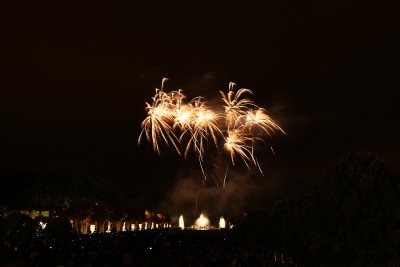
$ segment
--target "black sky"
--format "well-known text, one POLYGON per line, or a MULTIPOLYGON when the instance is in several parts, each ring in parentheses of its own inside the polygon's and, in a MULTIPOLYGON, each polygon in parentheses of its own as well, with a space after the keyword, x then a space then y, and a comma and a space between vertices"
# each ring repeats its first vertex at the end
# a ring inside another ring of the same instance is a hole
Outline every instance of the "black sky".
POLYGON ((347 152, 366 150, 378 153, 399 166, 400 132, 398 125, 399 105, 400 18, 396 1, 258 1, 254 3, 243 1, 239 4, 228 2, 212 3, 200 2, 170 3, 123 1, 96 2, 5 0, 0 5, 0 165, 2 173, 57 173, 74 176, 100 176, 115 180, 151 198, 161 194, 175 183, 177 174, 184 164, 183 159, 170 155, 159 159, 147 145, 138 147, 136 143, 145 106, 164 77, 170 77, 168 87, 173 89, 182 88, 190 98, 201 95, 218 97, 218 89, 226 90, 230 80, 255 92, 257 104, 267 108, 289 134, 274 141, 276 157, 265 156, 266 175, 279 177, 292 176, 304 177, 318 175, 347 152))

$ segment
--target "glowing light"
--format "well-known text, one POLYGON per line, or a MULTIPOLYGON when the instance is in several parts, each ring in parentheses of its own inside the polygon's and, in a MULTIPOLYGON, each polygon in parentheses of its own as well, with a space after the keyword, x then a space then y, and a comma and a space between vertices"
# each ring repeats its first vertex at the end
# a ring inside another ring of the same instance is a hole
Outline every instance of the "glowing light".
POLYGON ((229 89, 228 93, 220 92, 222 99, 225 104, 224 108, 226 117, 226 121, 229 129, 231 128, 235 128, 236 124, 238 118, 244 114, 250 108, 256 106, 252 100, 248 98, 242 98, 242 95, 246 93, 253 94, 251 90, 243 88, 239 89, 236 93, 233 89, 237 85, 231 81, 229 84, 229 89))
POLYGON ((256 137, 252 137, 241 131, 237 129, 228 131, 228 134, 225 140, 224 148, 230 155, 233 166, 235 163, 234 159, 236 155, 239 155, 243 160, 248 167, 248 162, 252 162, 257 165, 253 152, 254 151, 252 143, 256 141, 256 137))
POLYGON ((179 229, 180 227, 183 231, 185 227, 184 225, 184 222, 183 215, 180 215, 179 220, 179 229))
POLYGON ((262 108, 257 108, 259 109, 255 109, 247 111, 245 115, 242 115, 246 118, 245 119, 244 125, 250 128, 249 130, 251 131, 258 128, 260 129, 269 135, 272 135, 275 131, 279 131, 283 133, 285 133, 281 127, 273 121, 269 115, 267 114, 266 110, 262 108))
POLYGON ((140 222, 139 226, 139 230, 142 230, 143 226, 140 222))
POLYGON ((199 217, 195 222, 195 228, 202 229, 208 228, 210 223, 208 218, 206 217, 202 214, 201 213, 199 217))
POLYGON ((40 220, 39 225, 43 231, 45 229, 47 225, 47 223, 44 223, 42 220, 41 222, 40 220))
POLYGON ((172 93, 168 94, 163 91, 163 87, 165 79, 163 79, 161 89, 156 89, 156 93, 153 98, 153 104, 146 103, 146 107, 147 115, 146 119, 142 123, 142 131, 137 142, 139 143, 144 132, 148 141, 152 142, 154 150, 160 155, 158 140, 164 140, 166 144, 173 144, 179 154, 179 149, 176 144, 177 143, 177 139, 173 131, 173 127, 170 126, 174 121, 174 94, 172 93))
POLYGON ((93 234, 94 233, 96 229, 96 225, 95 224, 91 224, 89 229, 90 229, 91 234, 93 234))
POLYGON ((221 215, 219 222, 219 228, 222 229, 226 228, 226 224, 225 220, 221 215))
MULTIPOLYGON (((250 170, 250 165, 257 166, 262 174, 262 171, 255 156, 254 144, 259 141, 263 141, 261 134, 271 135, 276 132, 285 133, 281 127, 268 115, 266 110, 257 106, 253 100, 246 96, 254 94, 250 89, 242 88, 235 91, 236 83, 230 82, 227 93, 220 91, 222 102, 223 113, 221 108, 216 108, 222 112, 217 112, 208 106, 204 98, 199 96, 187 102, 182 90, 168 92, 164 92, 164 84, 168 79, 164 78, 161 85, 161 89, 156 89, 151 103, 145 103, 147 114, 141 125, 142 129, 138 141, 139 145, 143 136, 145 136, 155 152, 161 155, 159 142, 163 142, 168 146, 173 146, 179 155, 187 157, 190 151, 194 152, 198 159, 204 178, 206 180, 206 172, 203 166, 207 152, 213 148, 209 143, 213 143, 217 150, 222 145, 230 160, 227 163, 227 173, 230 162, 234 167, 237 156, 243 161, 250 170)), ((223 185, 225 186, 226 174, 223 185)))
POLYGON ((122 231, 125 232, 126 230, 126 222, 124 222, 122 227, 122 231))
POLYGON ((131 226, 131 231, 135 231, 136 227, 135 224, 132 223, 131 226))
POLYGON ((111 231, 111 222, 108 222, 106 233, 110 233, 111 231))

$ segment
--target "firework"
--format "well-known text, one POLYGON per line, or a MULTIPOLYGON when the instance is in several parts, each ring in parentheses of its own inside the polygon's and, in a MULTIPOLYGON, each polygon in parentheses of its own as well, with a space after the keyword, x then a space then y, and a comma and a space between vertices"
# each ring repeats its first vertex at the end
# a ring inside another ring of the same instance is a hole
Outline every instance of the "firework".
POLYGON ((249 167, 248 162, 252 162, 252 163, 256 164, 256 161, 254 155, 253 143, 259 138, 257 138, 249 135, 238 129, 233 130, 229 130, 227 135, 225 139, 224 148, 229 154, 231 158, 232 164, 235 165, 235 161, 236 155, 240 156, 243 160, 245 164, 249 167))
POLYGON ((222 229, 226 228, 226 223, 225 219, 221 216, 219 222, 219 228, 222 229))
POLYGON ((161 90, 156 88, 156 94, 152 98, 153 102, 150 104, 146 102, 146 110, 148 115, 142 123, 142 131, 139 136, 138 143, 140 144, 143 133, 145 133, 148 141, 152 142, 154 150, 160 155, 160 150, 158 142, 160 139, 164 140, 166 144, 172 144, 176 149, 178 153, 180 153, 179 149, 177 145, 177 138, 173 131, 173 127, 171 125, 174 119, 173 112, 173 105, 171 100, 171 96, 163 91, 163 86, 165 79, 163 79, 161 90))
POLYGON ((231 81, 229 84, 229 89, 228 93, 220 92, 222 99, 225 104, 224 109, 225 110, 226 122, 229 128, 234 127, 237 121, 240 116, 244 115, 247 110, 252 107, 256 107, 252 99, 246 98, 242 98, 242 95, 246 93, 253 94, 251 90, 243 88, 239 89, 236 93, 233 89, 237 85, 231 81))
POLYGON ((184 222, 183 215, 180 215, 179 220, 179 229, 180 227, 183 231, 185 227, 184 225, 184 222))
POLYGON ((251 90, 242 88, 235 92, 236 83, 230 82, 227 93, 220 91, 222 98, 224 112, 219 113, 210 108, 203 97, 196 97, 188 102, 182 90, 167 92, 163 90, 167 78, 163 78, 161 89, 156 89, 151 103, 145 103, 147 115, 141 125, 142 129, 138 142, 145 136, 157 153, 161 153, 159 142, 162 141, 169 146, 172 145, 178 153, 187 157, 191 150, 196 154, 204 177, 206 177, 203 165, 207 152, 209 143, 213 143, 216 149, 222 146, 230 159, 224 179, 224 185, 230 161, 234 167, 236 158, 241 158, 250 170, 250 165, 255 165, 262 172, 254 153, 254 147, 255 143, 262 140, 260 133, 271 135, 276 132, 285 133, 281 127, 268 115, 266 110, 257 106, 253 100, 244 96, 253 94, 251 90))
POLYGON ((205 146, 210 138, 213 140, 215 145, 218 145, 217 134, 223 134, 218 126, 219 115, 206 107, 206 105, 202 98, 198 97, 192 100, 192 104, 190 109, 192 114, 191 119, 191 124, 189 128, 190 137, 185 150, 185 157, 193 146, 193 150, 198 154, 200 161, 203 161, 204 154, 205 150, 205 146))
POLYGON ((245 119, 244 120, 244 121, 241 125, 248 127, 248 131, 252 132, 255 129, 260 129, 269 135, 271 135, 277 131, 284 133, 285 133, 281 127, 271 119, 271 117, 267 114, 266 110, 262 108, 257 108, 259 109, 251 110, 247 111, 245 115, 242 116, 239 120, 245 119))

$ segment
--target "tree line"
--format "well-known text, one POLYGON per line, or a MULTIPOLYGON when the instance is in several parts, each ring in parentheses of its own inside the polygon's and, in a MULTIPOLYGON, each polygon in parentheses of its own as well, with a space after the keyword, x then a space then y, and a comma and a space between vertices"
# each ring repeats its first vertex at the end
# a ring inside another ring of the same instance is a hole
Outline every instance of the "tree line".
POLYGON ((298 262, 310 266, 383 266, 390 263, 397 267, 400 263, 400 176, 399 169, 389 163, 379 155, 367 152, 349 154, 328 170, 324 176, 304 190, 267 203, 264 210, 256 212, 251 212, 240 222, 236 236, 244 242, 259 246, 265 246, 294 256, 298 262))

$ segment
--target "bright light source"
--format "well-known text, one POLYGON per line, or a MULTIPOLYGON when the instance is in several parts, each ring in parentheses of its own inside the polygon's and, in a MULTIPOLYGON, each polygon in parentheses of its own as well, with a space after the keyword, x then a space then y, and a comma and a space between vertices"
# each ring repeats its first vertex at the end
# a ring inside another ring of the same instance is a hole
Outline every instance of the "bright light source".
POLYGON ((200 229, 204 229, 208 228, 210 223, 208 218, 206 217, 202 214, 200 214, 200 217, 196 220, 195 224, 195 228, 200 229))
POLYGON ((96 225, 95 224, 91 224, 90 227, 90 231, 92 235, 94 233, 96 229, 96 225))
POLYGON ((226 227, 226 223, 224 218, 221 216, 219 222, 219 227, 220 229, 224 229, 226 227))
POLYGON ((47 224, 48 223, 44 223, 42 220, 41 222, 40 220, 39 225, 42 229, 43 230, 46 228, 47 224))
POLYGON ((182 214, 179 218, 179 229, 180 227, 183 231, 184 229, 184 221, 183 216, 182 214))

